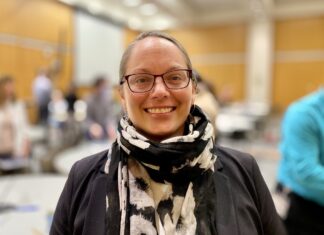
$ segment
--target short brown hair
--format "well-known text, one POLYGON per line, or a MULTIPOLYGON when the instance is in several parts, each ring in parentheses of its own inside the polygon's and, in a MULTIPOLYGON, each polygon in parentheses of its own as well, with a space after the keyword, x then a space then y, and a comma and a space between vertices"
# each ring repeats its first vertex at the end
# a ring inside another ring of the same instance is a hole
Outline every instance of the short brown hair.
POLYGON ((127 63, 133 49, 137 43, 138 42, 146 38, 151 37, 155 37, 164 39, 171 42, 172 43, 180 50, 183 55, 185 59, 186 64, 188 68, 188 69, 192 69, 192 64, 191 62, 188 54, 184 47, 174 38, 171 36, 165 33, 158 31, 147 31, 149 32, 144 32, 138 35, 133 42, 131 42, 125 50, 121 59, 119 73, 119 77, 120 81, 122 80, 125 75, 127 63))

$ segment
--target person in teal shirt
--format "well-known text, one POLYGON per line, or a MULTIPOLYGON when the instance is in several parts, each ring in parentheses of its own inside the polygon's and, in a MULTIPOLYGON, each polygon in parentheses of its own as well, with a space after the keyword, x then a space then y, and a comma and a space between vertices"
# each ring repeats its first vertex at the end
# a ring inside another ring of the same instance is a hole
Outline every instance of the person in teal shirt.
POLYGON ((304 97, 290 105, 284 117, 282 124, 282 137, 280 146, 281 156, 281 160, 279 165, 278 180, 281 185, 289 190, 290 205, 285 219, 285 222, 289 235, 324 235, 324 222, 323 218, 324 214, 324 88, 319 89, 319 90, 304 97))

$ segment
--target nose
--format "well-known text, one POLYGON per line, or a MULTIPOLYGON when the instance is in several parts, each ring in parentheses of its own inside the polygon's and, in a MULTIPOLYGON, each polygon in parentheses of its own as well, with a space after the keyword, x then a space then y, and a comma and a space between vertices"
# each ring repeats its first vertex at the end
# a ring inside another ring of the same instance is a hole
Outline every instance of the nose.
POLYGON ((152 89, 152 94, 156 95, 157 96, 161 96, 165 95, 169 93, 168 89, 165 84, 161 76, 160 77, 156 77, 154 85, 152 89))

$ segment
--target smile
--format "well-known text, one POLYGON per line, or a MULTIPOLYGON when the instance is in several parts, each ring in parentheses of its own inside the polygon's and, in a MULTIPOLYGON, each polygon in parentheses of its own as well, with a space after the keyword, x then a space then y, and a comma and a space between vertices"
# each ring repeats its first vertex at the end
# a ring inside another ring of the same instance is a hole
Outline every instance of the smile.
POLYGON ((152 108, 144 109, 149 113, 157 114, 164 113, 168 113, 174 110, 175 108, 170 107, 167 107, 163 108, 152 108))

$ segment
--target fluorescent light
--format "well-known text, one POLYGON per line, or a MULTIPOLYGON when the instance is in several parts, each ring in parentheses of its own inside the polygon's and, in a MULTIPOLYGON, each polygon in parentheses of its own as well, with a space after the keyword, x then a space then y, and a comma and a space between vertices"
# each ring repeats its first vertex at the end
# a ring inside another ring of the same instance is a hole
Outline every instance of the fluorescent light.
POLYGON ((140 5, 141 4, 141 0, 123 0, 122 2, 125 6, 130 7, 136 7, 140 5))
POLYGON ((157 13, 158 11, 158 9, 156 5, 152 3, 149 3, 141 5, 139 10, 141 14, 147 16, 151 16, 157 13))

